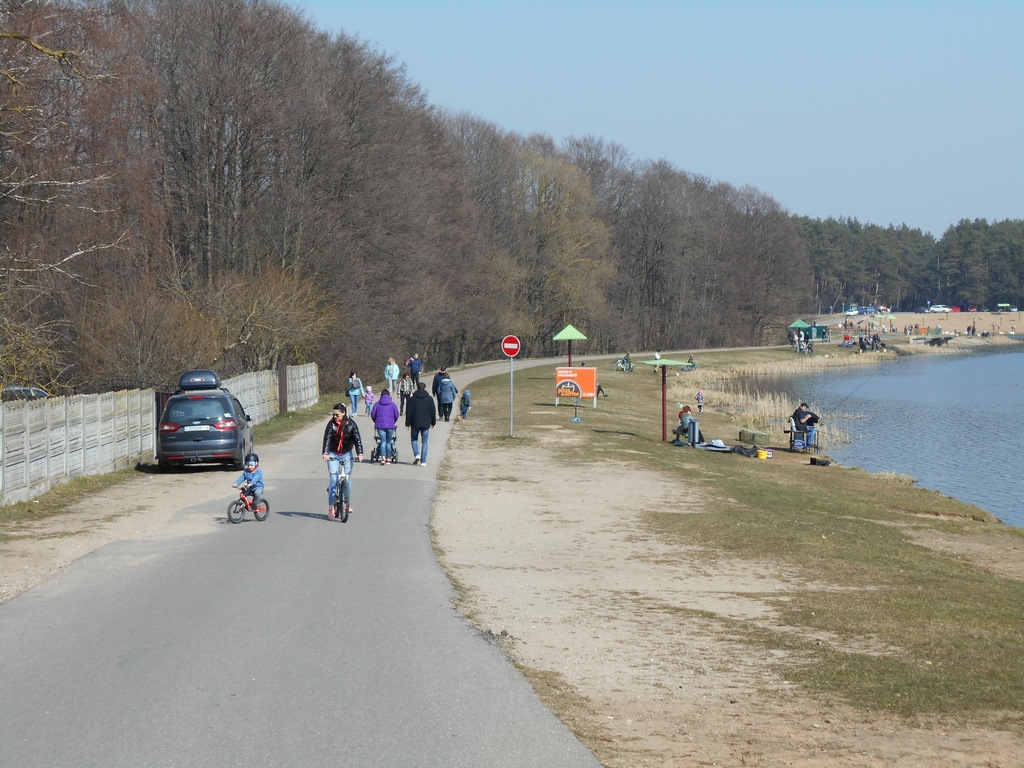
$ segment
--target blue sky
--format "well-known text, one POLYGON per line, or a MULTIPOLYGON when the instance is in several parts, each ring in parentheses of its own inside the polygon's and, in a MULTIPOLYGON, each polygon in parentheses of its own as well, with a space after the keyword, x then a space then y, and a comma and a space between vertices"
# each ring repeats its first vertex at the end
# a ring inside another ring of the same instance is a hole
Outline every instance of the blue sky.
POLYGON ((405 64, 409 79, 423 89, 431 103, 455 112, 467 112, 520 135, 545 134, 559 142, 570 136, 594 136, 620 144, 637 160, 667 160, 676 168, 737 186, 755 186, 793 213, 818 217, 854 217, 865 223, 910 225, 938 236, 961 219, 1024 219, 1024 2, 738 2, 573 1, 523 2, 401 2, 389 0, 296 0, 291 3, 324 30, 358 37, 405 64))

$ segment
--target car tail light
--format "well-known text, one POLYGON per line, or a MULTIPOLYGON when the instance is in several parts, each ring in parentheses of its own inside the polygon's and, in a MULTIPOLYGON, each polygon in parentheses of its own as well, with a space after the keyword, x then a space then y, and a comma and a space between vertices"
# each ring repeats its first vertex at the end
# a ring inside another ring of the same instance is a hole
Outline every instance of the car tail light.
POLYGON ((215 429, 223 431, 228 431, 236 429, 238 425, 236 420, 232 418, 229 418, 216 423, 213 425, 215 429))
POLYGON ((168 422, 162 422, 160 425, 160 433, 171 433, 175 432, 180 429, 180 425, 168 422))

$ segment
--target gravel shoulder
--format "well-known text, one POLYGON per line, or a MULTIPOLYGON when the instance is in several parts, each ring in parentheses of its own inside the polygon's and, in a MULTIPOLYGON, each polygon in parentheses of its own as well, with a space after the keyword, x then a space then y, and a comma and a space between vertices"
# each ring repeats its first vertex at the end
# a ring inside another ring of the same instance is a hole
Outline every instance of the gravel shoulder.
MULTIPOLYGON (((507 454, 497 464, 478 435, 458 430, 448 446, 448 471, 435 503, 433 525, 439 558, 462 593, 461 608, 481 629, 497 637, 544 698, 607 766, 726 765, 789 766, 1010 766, 1024 764, 1024 742, 1015 734, 936 721, 915 723, 868 714, 837 703, 817 701, 773 672, 786 660, 784 652, 759 649, 730 636, 727 628, 731 619, 779 628, 767 599, 817 587, 768 563, 734 560, 714 553, 668 546, 643 524, 645 511, 670 509, 680 514, 712 514, 728 500, 712 498, 692 487, 679 494, 674 481, 655 472, 579 461, 568 465, 556 458, 565 432, 556 427, 540 436, 541 448, 507 454)), ((1021 578, 1020 554, 984 541, 928 542, 978 558, 1021 578)))

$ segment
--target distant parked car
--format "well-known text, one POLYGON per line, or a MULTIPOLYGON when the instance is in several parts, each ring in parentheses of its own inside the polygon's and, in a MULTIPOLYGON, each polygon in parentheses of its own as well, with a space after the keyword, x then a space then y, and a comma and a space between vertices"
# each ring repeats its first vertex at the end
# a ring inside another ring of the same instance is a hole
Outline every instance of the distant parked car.
POLYGON ((50 394, 45 390, 36 386, 14 385, 3 386, 1 398, 4 402, 18 401, 28 401, 47 398, 50 394))
POLYGON ((970 305, 966 308, 968 312, 977 312, 978 310, 977 306, 970 305))
POLYGON ((932 304, 928 310, 929 312, 934 313, 946 313, 952 311, 948 305, 940 304, 932 304))
POLYGON ((858 314, 865 315, 874 314, 876 310, 873 306, 859 306, 858 309, 858 314))
POLYGON ((956 305, 950 307, 950 312, 961 312, 961 307, 956 305))
POLYGON ((854 307, 851 308, 845 311, 845 315, 850 316, 855 316, 859 314, 859 312, 858 308, 854 307))
POLYGON ((224 463, 241 470, 245 456, 253 450, 251 419, 245 412, 239 400, 223 387, 216 373, 206 370, 187 371, 180 377, 178 390, 167 400, 159 424, 156 456, 160 468, 207 463, 224 463))

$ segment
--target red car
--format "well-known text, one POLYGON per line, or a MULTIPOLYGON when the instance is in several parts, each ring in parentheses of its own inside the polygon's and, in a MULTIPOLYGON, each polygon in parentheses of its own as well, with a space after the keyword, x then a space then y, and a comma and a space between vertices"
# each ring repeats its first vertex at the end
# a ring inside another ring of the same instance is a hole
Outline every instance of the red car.
POLYGON ((961 307, 959 306, 954 306, 950 307, 950 312, 961 312, 961 307))

